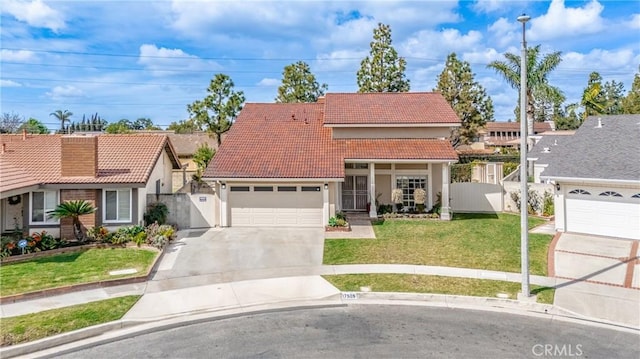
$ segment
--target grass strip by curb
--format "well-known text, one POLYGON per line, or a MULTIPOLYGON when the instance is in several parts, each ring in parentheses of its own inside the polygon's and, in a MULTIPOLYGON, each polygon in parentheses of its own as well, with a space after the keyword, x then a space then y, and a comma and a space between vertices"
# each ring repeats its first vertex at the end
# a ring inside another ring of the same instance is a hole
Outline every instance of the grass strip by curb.
MULTIPOLYGON (((361 291, 361 287, 367 287, 374 292, 408 292, 490 297, 495 297, 500 293, 508 295, 510 299, 515 299, 521 288, 520 283, 482 279, 461 278, 425 275, 401 274, 349 274, 347 275, 325 275, 324 278, 342 291, 361 291)), ((538 303, 553 304, 555 290, 551 288, 532 285, 531 290, 532 294, 536 294, 538 303)))
POLYGON ((121 319, 138 300, 141 296, 123 296, 94 302, 14 317, 2 318, 0 329, 0 346, 4 347, 35 340, 75 330, 121 319))

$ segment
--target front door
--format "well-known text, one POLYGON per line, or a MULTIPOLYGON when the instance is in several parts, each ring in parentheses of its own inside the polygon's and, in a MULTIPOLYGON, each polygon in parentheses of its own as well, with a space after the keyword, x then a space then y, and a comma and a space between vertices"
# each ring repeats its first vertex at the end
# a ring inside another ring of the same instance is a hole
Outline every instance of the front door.
POLYGON ((347 175, 342 186, 342 206, 344 210, 366 210, 368 199, 368 190, 367 186, 368 178, 367 176, 359 176, 347 175))

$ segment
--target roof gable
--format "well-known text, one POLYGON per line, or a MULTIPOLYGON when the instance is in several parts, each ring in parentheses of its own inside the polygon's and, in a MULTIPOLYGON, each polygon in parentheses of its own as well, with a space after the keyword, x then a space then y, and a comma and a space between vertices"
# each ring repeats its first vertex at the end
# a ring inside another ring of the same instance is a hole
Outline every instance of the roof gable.
POLYGON ((330 93, 325 95, 324 118, 324 124, 329 126, 342 125, 421 125, 425 126, 436 125, 459 126, 460 120, 451 107, 440 93, 414 92, 405 92, 403 93, 330 93))

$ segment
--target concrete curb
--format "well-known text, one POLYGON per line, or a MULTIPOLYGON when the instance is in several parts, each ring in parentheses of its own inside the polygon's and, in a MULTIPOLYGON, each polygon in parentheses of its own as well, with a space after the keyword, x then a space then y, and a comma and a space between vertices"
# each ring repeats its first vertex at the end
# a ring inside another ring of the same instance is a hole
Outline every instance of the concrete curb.
POLYGON ((146 334, 209 321, 229 319, 249 315, 254 315, 284 311, 345 307, 351 305, 405 305, 438 307, 454 309, 480 310, 528 316, 581 325, 593 326, 610 330, 615 330, 640 335, 640 329, 579 315, 553 305, 496 298, 433 294, 385 292, 343 292, 340 299, 333 297, 316 300, 298 300, 221 309, 215 308, 177 315, 150 321, 120 320, 77 330, 34 341, 0 349, 0 357, 7 358, 36 353, 38 358, 47 358, 117 341, 133 336, 146 334))

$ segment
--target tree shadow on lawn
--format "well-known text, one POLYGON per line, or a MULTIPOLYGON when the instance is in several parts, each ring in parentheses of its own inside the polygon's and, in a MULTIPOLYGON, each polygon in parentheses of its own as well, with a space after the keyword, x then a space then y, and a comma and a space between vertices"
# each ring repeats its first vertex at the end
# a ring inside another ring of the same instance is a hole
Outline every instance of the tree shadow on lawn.
POLYGON ((499 219, 499 217, 497 213, 454 213, 452 217, 454 221, 459 220, 481 219, 499 219))
POLYGON ((36 263, 60 263, 73 262, 77 260, 86 250, 79 250, 81 251, 76 251, 68 253, 63 253, 53 254, 49 256, 38 257, 31 260, 36 263))

